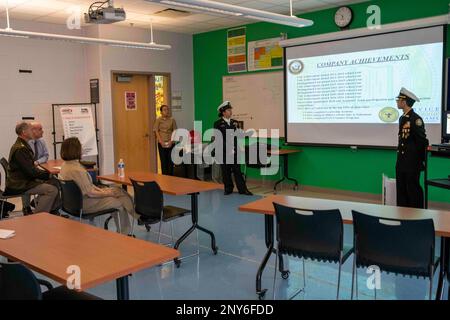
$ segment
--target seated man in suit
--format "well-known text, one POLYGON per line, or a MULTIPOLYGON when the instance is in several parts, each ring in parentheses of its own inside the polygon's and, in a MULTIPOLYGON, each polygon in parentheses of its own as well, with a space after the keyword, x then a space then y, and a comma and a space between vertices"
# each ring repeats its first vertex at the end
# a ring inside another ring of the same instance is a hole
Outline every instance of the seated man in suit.
POLYGON ((43 128, 41 123, 37 121, 33 121, 29 124, 31 125, 32 139, 28 143, 33 151, 34 155, 35 164, 37 165, 48 162, 49 154, 48 149, 45 142, 43 138, 43 132, 44 134, 43 128))
POLYGON ((5 194, 10 195, 15 195, 24 194, 25 196, 38 195, 39 199, 36 205, 35 212, 48 212, 55 213, 60 206, 59 192, 58 188, 49 181, 50 177, 49 173, 39 169, 35 166, 34 154, 28 143, 33 138, 32 134, 31 125, 27 122, 21 122, 16 125, 16 133, 18 137, 10 151, 9 160, 8 176, 6 182, 5 194))

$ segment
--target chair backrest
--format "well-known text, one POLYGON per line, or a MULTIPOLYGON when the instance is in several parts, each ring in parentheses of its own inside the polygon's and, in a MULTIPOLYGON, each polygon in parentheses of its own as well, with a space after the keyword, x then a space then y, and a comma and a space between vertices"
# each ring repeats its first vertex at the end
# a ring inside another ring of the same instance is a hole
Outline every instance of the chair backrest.
POLYGON ((25 266, 19 263, 0 263, 0 300, 42 300, 42 294, 40 286, 34 274, 25 266))
MULTIPOLYGON (((4 183, 6 187, 6 181, 8 174, 8 170, 9 164, 7 160, 3 157, 0 160, 0 164, 4 173, 4 183)), ((1 180, 0 178, 0 182, 1 184, 1 180)), ((1 189, 4 190, 4 189, 5 188, 1 189)))
POLYGON ((273 203, 275 209, 276 221, 276 235, 278 243, 278 249, 284 254, 319 260, 338 262, 343 248, 343 224, 341 215, 339 210, 313 210, 309 211, 301 210, 273 203))
POLYGON ((163 210, 164 205, 163 194, 157 182, 153 181, 147 182, 141 182, 130 179, 132 183, 134 191, 134 204, 136 213, 144 216, 145 217, 157 220, 161 219, 161 214, 163 210))
POLYGON ((7 159, 3 157, 0 159, 0 163, 5 173, 5 177, 7 176, 9 164, 7 159))
POLYGON ((82 211, 83 205, 83 198, 81 190, 75 182, 71 180, 58 180, 61 192, 61 198, 62 204, 61 209, 65 212, 73 216, 79 217, 82 211))
POLYGON ((387 219, 368 215, 352 210, 354 230, 354 246, 357 266, 361 266, 366 267, 372 265, 377 265, 380 269, 384 271, 410 275, 422 276, 427 277, 430 273, 430 269, 434 262, 435 238, 434 224, 432 219, 418 220, 407 220, 387 219))

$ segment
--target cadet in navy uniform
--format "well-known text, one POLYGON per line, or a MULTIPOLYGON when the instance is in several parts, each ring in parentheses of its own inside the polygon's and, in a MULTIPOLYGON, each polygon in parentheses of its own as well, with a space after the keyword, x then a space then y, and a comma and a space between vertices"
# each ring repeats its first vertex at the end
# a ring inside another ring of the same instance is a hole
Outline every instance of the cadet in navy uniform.
POLYGON ((415 102, 421 101, 411 92, 404 88, 402 88, 397 99, 397 104, 398 108, 403 110, 403 114, 400 118, 399 127, 396 172, 397 202, 397 206, 419 208, 424 208, 424 197, 422 188, 420 184, 420 174, 424 169, 424 165, 428 144, 423 119, 411 109, 415 102))
POLYGON ((232 144, 232 150, 227 150, 226 147, 227 136, 231 136, 227 130, 235 130, 239 129, 238 122, 232 119, 231 120, 232 108, 230 101, 225 101, 217 108, 220 119, 214 123, 214 128, 219 130, 222 134, 223 140, 223 164, 221 164, 222 174, 225 190, 224 194, 227 195, 233 193, 234 186, 232 179, 232 175, 233 173, 237 188, 240 194, 249 195, 253 195, 247 188, 246 184, 241 171, 240 165, 237 160, 237 139, 234 137, 232 144), (227 163, 227 156, 230 152, 234 154, 232 163, 227 163))

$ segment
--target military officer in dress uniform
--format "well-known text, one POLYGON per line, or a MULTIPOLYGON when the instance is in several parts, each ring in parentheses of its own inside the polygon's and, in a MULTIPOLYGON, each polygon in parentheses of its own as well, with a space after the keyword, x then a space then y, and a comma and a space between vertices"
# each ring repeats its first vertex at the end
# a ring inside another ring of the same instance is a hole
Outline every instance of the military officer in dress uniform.
POLYGON ((399 123, 398 146, 397 152, 396 173, 397 201, 397 206, 419 208, 424 208, 424 197, 422 188, 420 184, 420 173, 425 169, 424 165, 428 144, 423 119, 411 109, 415 102, 420 102, 419 98, 403 87, 397 99, 397 104, 398 108, 403 110, 403 114, 400 118, 399 123))
POLYGON ((247 188, 246 184, 241 171, 240 165, 237 160, 237 139, 230 134, 239 129, 238 122, 235 120, 231 119, 232 113, 232 107, 230 101, 224 101, 218 108, 218 115, 220 119, 214 123, 214 128, 221 132, 223 139, 223 163, 221 165, 223 181, 225 189, 224 194, 227 195, 233 193, 234 186, 232 179, 232 175, 233 173, 237 188, 240 194, 249 195, 253 195, 247 188), (228 143, 233 148, 227 148, 227 140, 232 139, 234 140, 228 143), (230 160, 232 160, 230 164, 230 160))

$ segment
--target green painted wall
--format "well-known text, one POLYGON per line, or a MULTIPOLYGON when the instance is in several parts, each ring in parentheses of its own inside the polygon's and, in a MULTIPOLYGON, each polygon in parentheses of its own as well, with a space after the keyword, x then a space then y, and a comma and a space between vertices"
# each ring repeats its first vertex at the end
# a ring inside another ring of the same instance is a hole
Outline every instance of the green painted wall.
MULTIPOLYGON (((345 148, 319 147, 300 147, 304 151, 300 154, 291 156, 289 170, 290 175, 299 179, 300 183, 305 185, 379 194, 381 190, 381 174, 385 173, 392 177, 395 175, 395 162, 396 152, 391 150, 362 149, 355 151, 345 148)), ((198 34, 193 36, 194 52, 195 110, 195 119, 203 122, 203 128, 210 128, 217 117, 216 107, 222 102, 222 77, 227 74, 227 64, 226 29, 198 34)), ((369 5, 378 5, 381 9, 382 24, 404 21, 447 14, 449 1, 445 0, 413 1, 407 0, 377 0, 351 5, 355 16, 350 29, 365 27, 368 16, 366 10, 369 5)), ((315 22, 314 26, 306 28, 295 28, 267 23, 258 23, 246 25, 247 29, 247 41, 252 41, 275 37, 285 32, 289 39, 299 37, 339 31, 332 20, 336 9, 333 8, 299 15, 303 18, 311 19, 315 22)), ((429 170, 430 177, 445 177, 450 174, 450 159, 431 159, 429 170)), ((442 189, 430 188, 430 200, 450 202, 450 192, 442 189)), ((447 56, 450 56, 450 32, 447 44, 447 56)))

